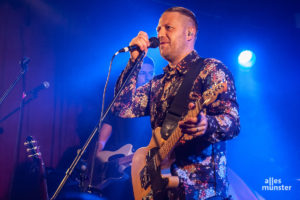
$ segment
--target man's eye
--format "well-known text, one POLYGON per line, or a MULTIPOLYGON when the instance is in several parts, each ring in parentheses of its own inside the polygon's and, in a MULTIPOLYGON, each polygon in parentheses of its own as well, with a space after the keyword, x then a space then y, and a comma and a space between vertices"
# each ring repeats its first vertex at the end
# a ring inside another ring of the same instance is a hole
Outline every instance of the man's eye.
POLYGON ((166 27, 167 31, 168 30, 172 29, 172 27, 168 25, 166 27))

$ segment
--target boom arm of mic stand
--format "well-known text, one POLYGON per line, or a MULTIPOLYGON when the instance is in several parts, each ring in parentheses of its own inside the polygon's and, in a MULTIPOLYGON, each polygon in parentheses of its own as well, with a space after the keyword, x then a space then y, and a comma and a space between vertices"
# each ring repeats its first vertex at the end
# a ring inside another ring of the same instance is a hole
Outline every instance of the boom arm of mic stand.
POLYGON ((20 64, 22 69, 20 73, 19 74, 16 79, 5 92, 2 96, 0 100, 0 105, 2 104, 5 99, 15 86, 22 77, 25 76, 25 75, 28 70, 28 63, 30 62, 30 58, 26 57, 24 57, 23 57, 21 62, 20 60, 20 64))
POLYGON ((5 99, 15 86, 18 82, 23 76, 26 72, 27 72, 24 68, 17 77, 16 79, 10 86, 2 96, 0 100, 0 105, 2 104, 5 99))
MULTIPOLYGON (((145 52, 143 50, 139 55, 134 63, 132 68, 129 74, 117 93, 114 97, 112 101, 109 105, 105 112, 99 121, 97 126, 96 126, 83 146, 77 153, 77 155, 70 166, 67 170, 65 175, 63 179, 57 189, 53 195, 50 200, 52 200, 56 199, 59 193, 74 170, 76 166, 80 160, 85 151, 94 137, 97 132, 101 126, 102 122, 108 113, 114 103, 119 96, 121 92, 124 88, 125 86, 128 82, 131 76, 137 67, 144 57, 145 56, 145 52)), ((90 188, 91 186, 91 181, 89 186, 90 188)), ((92 180, 92 178, 89 179, 92 180)))
MULTIPOLYGON (((10 117, 15 113, 21 109, 21 106, 19 106, 13 110, 9 113, 0 119, 0 123, 1 123, 10 117)), ((37 98, 38 97, 32 97, 30 98, 23 103, 23 106, 27 105, 29 103, 33 100, 37 98)))

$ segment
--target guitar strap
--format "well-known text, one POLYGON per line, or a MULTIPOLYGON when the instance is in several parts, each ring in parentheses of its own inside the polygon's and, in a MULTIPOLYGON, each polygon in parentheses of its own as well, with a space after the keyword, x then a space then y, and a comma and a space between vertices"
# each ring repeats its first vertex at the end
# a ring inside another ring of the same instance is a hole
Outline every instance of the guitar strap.
POLYGON ((189 70, 188 71, 184 76, 185 76, 182 83, 177 92, 177 93, 168 109, 161 130, 161 136, 165 141, 170 136, 177 126, 178 123, 182 116, 183 116, 187 113, 188 109, 188 105, 190 101, 189 99, 189 95, 192 88, 193 84, 197 77, 203 67, 203 62, 204 60, 205 59, 201 58, 194 62, 189 66, 189 70))

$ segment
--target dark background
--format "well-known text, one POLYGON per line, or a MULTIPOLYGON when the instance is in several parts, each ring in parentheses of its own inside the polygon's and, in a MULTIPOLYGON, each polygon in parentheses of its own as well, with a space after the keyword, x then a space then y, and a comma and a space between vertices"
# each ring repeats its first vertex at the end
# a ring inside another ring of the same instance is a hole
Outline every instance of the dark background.
MULTIPOLYGON (((7 199, 14 166, 27 158, 23 143, 27 135, 33 135, 39 142, 46 166, 55 167, 63 153, 68 147, 80 144, 76 133, 79 125, 78 116, 83 112, 93 122, 100 108, 102 92, 108 71, 110 59, 116 50, 128 45, 131 39, 141 30, 146 31, 151 36, 155 36, 158 19, 164 10, 172 6, 184 6, 194 11, 199 21, 199 31, 196 49, 202 57, 214 57, 224 62, 235 76, 241 119, 241 132, 238 137, 228 143, 228 166, 233 170, 254 190, 267 199, 298 199, 300 195, 299 178, 300 153, 299 142, 299 96, 300 89, 298 80, 300 63, 300 7, 297 1, 198 0, 165 0, 150 0, 146 1, 130 0, 101 1, 65 0, 1 0, 0 5, 0 94, 3 94, 16 77, 20 70, 19 61, 24 56, 29 56, 31 60, 26 78, 26 89, 30 90, 44 81, 50 81, 50 88, 40 92, 39 96, 25 107, 22 133, 18 142, 19 111, 0 123, 1 130, 0 139, 0 199, 7 199), (237 62, 238 53, 246 48, 255 52, 257 60, 254 66, 247 70, 240 68, 237 62), (283 184, 292 186, 292 191, 262 191, 265 180, 271 177, 282 179, 283 184), (17 159, 17 152, 21 153, 17 159)), ((22 83, 20 82, 0 107, 0 120, 20 104, 22 83)), ((111 99, 114 82, 128 60, 128 54, 117 56, 113 64, 111 79, 108 87, 107 102, 111 99)), ((159 55, 159 50, 149 50, 149 54, 156 62, 156 74, 162 73, 162 68, 167 64, 159 55)))

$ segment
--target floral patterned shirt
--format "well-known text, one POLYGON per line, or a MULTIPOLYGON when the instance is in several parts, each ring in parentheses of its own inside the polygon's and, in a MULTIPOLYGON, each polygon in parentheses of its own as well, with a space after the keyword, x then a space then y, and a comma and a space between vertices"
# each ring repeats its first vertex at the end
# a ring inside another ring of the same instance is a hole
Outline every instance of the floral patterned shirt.
MULTIPOLYGON (((235 87, 233 78, 229 70, 219 61, 215 59, 205 58, 199 74, 194 82, 193 86, 190 93, 191 102, 202 97, 203 92, 211 88, 215 85, 221 82, 227 82, 227 90, 219 94, 216 100, 206 107, 206 115, 208 122, 207 130, 204 135, 188 141, 181 139, 178 146, 174 150, 176 159, 171 168, 172 174, 178 176, 180 181, 180 185, 177 189, 177 194, 173 194, 172 199, 205 199, 214 196, 221 196, 226 197, 227 187, 226 164, 226 141, 238 135, 240 128, 239 122, 238 105, 236 99, 235 87)), ((174 98, 178 89, 183 81, 184 76, 193 64, 200 58, 196 51, 194 50, 178 63, 175 69, 170 68, 169 65, 164 68, 164 73, 155 77, 148 83, 136 89, 136 80, 139 70, 135 71, 114 105, 112 110, 121 117, 126 118, 130 118, 150 115, 151 121, 151 126, 153 130, 157 127, 161 127, 164 119, 166 115, 166 111, 174 98)), ((121 74, 118 80, 115 90, 118 91, 121 85, 131 69, 131 65, 130 62, 121 74)))

